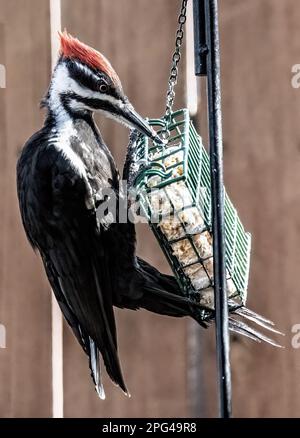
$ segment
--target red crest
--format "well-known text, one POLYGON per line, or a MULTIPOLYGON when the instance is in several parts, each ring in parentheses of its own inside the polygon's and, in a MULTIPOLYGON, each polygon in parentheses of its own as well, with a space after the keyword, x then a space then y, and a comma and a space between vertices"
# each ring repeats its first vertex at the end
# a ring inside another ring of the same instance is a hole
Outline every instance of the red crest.
POLYGON ((89 46, 83 43, 76 38, 71 35, 65 30, 63 32, 59 32, 60 40, 60 54, 67 58, 72 58, 77 59, 95 69, 102 71, 108 75, 112 80, 115 84, 120 85, 120 81, 115 71, 108 60, 101 53, 89 46))

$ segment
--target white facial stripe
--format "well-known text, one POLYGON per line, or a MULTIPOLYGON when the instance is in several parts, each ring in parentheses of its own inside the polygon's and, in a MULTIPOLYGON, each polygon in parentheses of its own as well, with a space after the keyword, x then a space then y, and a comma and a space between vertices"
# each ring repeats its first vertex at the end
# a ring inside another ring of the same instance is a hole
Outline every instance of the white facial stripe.
MULTIPOLYGON (((121 109, 124 107, 124 103, 119 99, 108 95, 99 91, 93 91, 86 88, 82 86, 78 83, 72 78, 70 76, 67 68, 65 64, 60 64, 55 71, 53 77, 51 85, 50 94, 50 103, 51 109, 55 110, 59 110, 61 105, 60 100, 60 94, 68 92, 72 92, 84 98, 93 99, 97 99, 109 102, 115 106, 121 109)), ((84 103, 81 103, 81 107, 77 106, 78 109, 83 107, 84 103)), ((83 65, 81 68, 85 68, 83 65)))
MULTIPOLYGON (((69 104, 69 106, 72 110, 76 111, 83 110, 83 104, 80 102, 76 100, 71 100, 69 104)), ((95 109, 91 107, 86 104, 84 104, 84 109, 87 110, 94 111, 95 109)))

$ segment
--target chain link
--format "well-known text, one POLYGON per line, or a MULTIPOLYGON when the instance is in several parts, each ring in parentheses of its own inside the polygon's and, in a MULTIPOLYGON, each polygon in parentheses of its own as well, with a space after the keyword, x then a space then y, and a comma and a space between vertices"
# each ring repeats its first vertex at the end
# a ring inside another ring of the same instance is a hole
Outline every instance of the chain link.
POLYGON ((164 139, 168 139, 170 134, 168 129, 168 125, 171 121, 171 117, 175 96, 175 87, 177 83, 178 75, 178 65, 181 58, 181 53, 180 51, 183 40, 184 34, 184 25, 186 21, 187 6, 188 0, 182 0, 181 8, 180 13, 178 19, 178 28, 176 34, 175 46, 175 50, 172 57, 172 64, 169 77, 168 84, 168 89, 166 99, 166 107, 164 119, 165 119, 165 125, 161 133, 164 139))

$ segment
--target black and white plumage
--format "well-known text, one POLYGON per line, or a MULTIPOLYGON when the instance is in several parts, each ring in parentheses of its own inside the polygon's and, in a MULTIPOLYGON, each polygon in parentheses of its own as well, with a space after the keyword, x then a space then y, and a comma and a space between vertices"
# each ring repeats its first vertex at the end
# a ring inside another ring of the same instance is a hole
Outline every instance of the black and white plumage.
MULTIPOLYGON (((119 197, 119 176, 113 158, 105 144, 93 120, 93 111, 99 111, 154 138, 155 134, 147 123, 136 113, 123 92, 119 79, 109 63, 100 53, 64 33, 61 37, 61 54, 53 74, 48 92, 42 103, 48 112, 43 128, 32 136, 25 145, 17 165, 17 186, 21 216, 26 234, 30 243, 41 255, 46 273, 61 310, 83 349, 89 358, 92 376, 99 396, 104 399, 100 368, 100 353, 110 378, 127 394, 118 356, 117 338, 113 307, 136 309, 142 307, 156 313, 179 317, 191 316, 203 324, 197 315, 197 306, 181 295, 180 290, 174 278, 163 274, 135 255, 135 229, 132 223, 118 223, 117 216, 113 222, 109 215, 99 216, 97 212, 105 198, 108 189, 119 197)), ((130 153, 125 168, 125 176, 129 178, 130 153)))
MULTIPOLYGON (((99 396, 104 397, 100 374, 99 351, 103 358, 106 369, 111 379, 127 393, 117 353, 117 339, 113 305, 135 309, 143 305, 144 292, 151 287, 159 291, 161 287, 177 288, 176 280, 161 275, 161 279, 154 279, 157 271, 135 257, 135 233, 133 224, 107 223, 107 217, 97 217, 97 208, 103 200, 103 190, 109 188, 118 196, 119 190, 119 176, 114 161, 93 120, 93 111, 100 111, 143 132, 152 137, 156 135, 144 120, 136 113, 123 92, 119 81, 106 58, 66 34, 62 34, 62 51, 53 75, 47 95, 42 103, 49 111, 43 128, 32 136, 25 145, 17 165, 17 183, 19 202, 23 224, 30 243, 41 255, 48 278, 61 309, 80 344, 89 357, 92 374, 99 396), (97 70, 88 55, 100 65, 97 70), (81 57, 83 51, 87 62, 81 57), (152 281, 157 283, 154 288, 152 281)), ((152 308, 146 297, 144 307, 152 308)), ((175 306, 165 312, 174 313, 175 306)))
POLYGON ((55 119, 49 116, 43 129, 32 137, 25 146, 18 164, 18 192, 23 223, 29 240, 34 248, 38 249, 42 257, 47 275, 62 311, 82 346, 91 358, 91 365, 96 385, 97 356, 94 344, 100 349, 110 376, 126 391, 120 368, 117 354, 116 331, 112 306, 113 293, 108 265, 111 263, 104 248, 108 237, 104 226, 97 222, 96 207, 100 199, 102 186, 109 184, 117 190, 118 186, 118 176, 112 159, 101 138, 94 129, 92 122, 76 120, 56 126, 55 119), (86 134, 95 141, 84 142, 86 134), (79 154, 79 143, 83 146, 79 154))

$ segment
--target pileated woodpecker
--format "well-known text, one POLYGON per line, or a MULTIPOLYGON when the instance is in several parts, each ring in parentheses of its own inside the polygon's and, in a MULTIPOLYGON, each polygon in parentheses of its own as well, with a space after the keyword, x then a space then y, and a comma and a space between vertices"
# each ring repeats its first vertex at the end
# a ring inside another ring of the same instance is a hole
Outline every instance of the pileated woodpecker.
MULTIPOLYGON (((40 253, 46 273, 61 310, 84 351, 89 357, 91 373, 99 396, 104 398, 100 369, 100 352, 110 378, 127 394, 117 352, 117 339, 113 305, 122 308, 137 309, 141 307, 157 313, 173 316, 192 316, 201 324, 195 305, 182 295, 174 278, 163 274, 135 255, 135 230, 133 224, 108 221, 106 216, 98 217, 97 210, 103 201, 105 189, 111 189, 118 197, 119 189, 119 175, 113 158, 93 120, 93 113, 97 111, 138 130, 159 142, 160 140, 147 122, 136 113, 123 91, 119 78, 106 58, 97 51, 65 32, 60 34, 61 44, 60 55, 46 96, 42 102, 48 113, 43 127, 26 142, 17 165, 17 186, 21 215, 26 234, 33 248, 40 253)), ((131 158, 129 149, 125 172, 128 176, 131 158)), ((243 332, 243 327, 237 326, 236 331, 243 332)))

